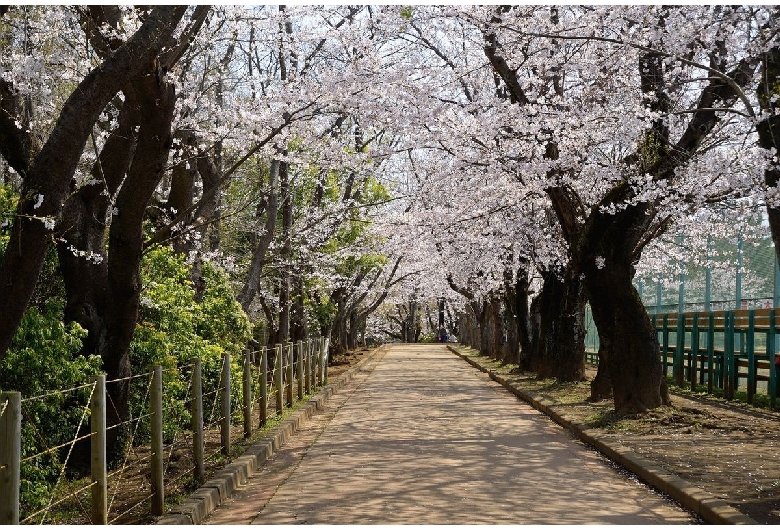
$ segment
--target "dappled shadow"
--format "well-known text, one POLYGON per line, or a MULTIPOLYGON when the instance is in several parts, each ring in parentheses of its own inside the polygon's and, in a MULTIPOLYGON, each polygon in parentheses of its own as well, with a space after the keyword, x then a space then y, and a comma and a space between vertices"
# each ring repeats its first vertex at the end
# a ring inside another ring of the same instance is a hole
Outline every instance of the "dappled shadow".
POLYGON ((337 414, 294 472, 264 507, 258 507, 257 524, 317 523, 322 524, 519 524, 649 524, 694 522, 691 516, 641 484, 607 465, 602 457, 573 439, 568 433, 479 374, 439 346, 395 346, 337 414))

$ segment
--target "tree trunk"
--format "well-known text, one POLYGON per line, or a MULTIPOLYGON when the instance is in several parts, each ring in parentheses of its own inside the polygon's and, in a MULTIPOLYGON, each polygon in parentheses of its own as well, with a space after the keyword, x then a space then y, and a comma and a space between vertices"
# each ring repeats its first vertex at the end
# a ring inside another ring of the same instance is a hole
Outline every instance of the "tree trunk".
POLYGON ((546 273, 539 309, 541 318, 539 334, 539 348, 536 367, 536 371, 539 378, 553 377, 561 381, 583 381, 585 376, 585 365, 584 361, 585 347, 584 341, 585 331, 584 320, 585 298, 579 273, 570 264, 560 275, 554 270, 546 273))
POLYGON ((357 311, 354 310, 349 312, 349 328, 347 336, 347 350, 350 351, 357 349, 357 340, 359 331, 358 320, 358 316, 357 311))
MULTIPOLYGON (((757 128, 759 143, 761 147, 770 150, 774 149, 776 154, 780 152, 780 115, 776 111, 780 108, 780 104, 772 98, 780 98, 780 47, 774 47, 764 54, 758 91, 758 99, 766 117, 758 123, 757 128)), ((767 212, 776 254, 780 260, 780 202, 777 198, 767 201, 767 212)), ((765 182, 768 188, 777 188, 780 181, 780 166, 776 162, 765 170, 765 182)))
POLYGON ((140 123, 139 108, 129 92, 120 112, 117 129, 110 135, 93 169, 92 174, 96 183, 73 190, 63 207, 62 221, 63 236, 57 244, 58 258, 65 288, 66 299, 64 315, 65 322, 78 322, 88 333, 80 353, 86 356, 99 354, 99 340, 105 324, 108 270, 108 262, 105 244, 107 214, 110 206, 109 197, 115 196, 130 166, 137 141, 135 130, 140 123), (90 259, 77 255, 81 251, 91 253, 90 259))
POLYGON ((530 286, 527 268, 523 267, 517 270, 517 273, 514 290, 514 302, 516 325, 519 347, 517 363, 522 364, 521 358, 526 355, 530 355, 533 349, 533 329, 529 304, 529 294, 530 286))
POLYGON ((488 304, 488 329, 490 345, 490 357, 496 360, 501 360, 502 356, 504 340, 504 328, 501 299, 496 295, 492 295, 488 304))
POLYGON ((294 292, 293 300, 291 330, 291 339, 295 342, 307 339, 308 326, 304 301, 305 294, 303 284, 303 276, 299 273, 295 275, 293 282, 294 286, 293 294, 294 292))
MULTIPOLYGON (((598 353, 599 357, 597 373, 595 378, 591 382, 591 401, 599 401, 613 396, 612 384, 612 380, 609 369, 609 359, 612 348, 612 335, 617 316, 615 309, 620 309, 608 304, 594 304, 592 295, 588 295, 591 305, 591 312, 597 329, 599 340, 599 349, 598 353)), ((596 282, 585 282, 590 285, 596 282)))
POLYGON ((279 285, 279 342, 283 343, 290 339, 291 281, 291 261, 292 257, 291 232, 293 221, 293 207, 292 192, 289 180, 289 167, 287 162, 281 162, 279 170, 282 217, 282 246, 280 254, 281 262, 279 285))
MULTIPOLYGON (((583 259, 585 276, 592 311, 602 345, 612 387, 615 409, 618 413, 641 412, 670 403, 660 360, 657 333, 633 284, 633 263, 636 259, 637 238, 644 234, 653 209, 646 202, 628 206, 614 214, 593 213, 585 233, 584 248, 597 250, 585 250, 583 259)), ((613 191, 616 198, 625 191, 625 186, 619 186, 613 191)), ((599 397, 604 385, 599 382, 598 394, 592 397, 599 397)))
MULTIPOLYGON (((171 142, 171 127, 176 99, 174 86, 163 81, 158 84, 156 76, 146 76, 134 85, 141 111, 141 123, 137 148, 125 184, 120 191, 116 203, 118 214, 114 216, 109 235, 108 270, 107 286, 110 303, 106 305, 106 313, 104 333, 99 342, 100 352, 108 380, 125 378, 131 375, 129 349, 138 316, 141 281, 140 266, 144 242, 143 221, 146 208, 165 170, 171 142)), ((129 394, 129 381, 123 381, 107 385, 107 392, 114 403, 107 414, 108 425, 124 421, 128 416, 129 394)), ((111 429, 116 437, 117 429, 111 429)))
POLYGON ((126 44, 122 46, 97 68, 90 72, 69 97, 48 140, 26 174, 20 201, 7 248, 0 263, 0 298, 6 304, 0 315, 0 358, 4 357, 31 297, 53 232, 40 219, 49 218, 53 220, 59 217, 72 178, 94 123, 107 104, 127 81, 137 75, 150 64, 173 33, 187 6, 162 7, 155 9, 141 27, 126 44))
POLYGON ((591 272, 586 280, 589 286, 591 308, 599 330, 599 334, 606 360, 605 364, 609 373, 600 377, 609 377, 612 383, 615 408, 617 413, 642 412, 670 403, 660 361, 657 333, 632 283, 631 263, 608 262, 604 268, 595 273, 591 272), (620 308, 614 311, 610 308, 620 308))
POLYGON ((606 333, 599 332, 599 336, 600 344, 598 354, 599 356, 596 375, 591 383, 591 393, 590 400, 595 402, 604 399, 609 398, 613 396, 612 379, 609 369, 609 357, 612 350, 611 337, 606 333))
POLYGON ((280 164, 279 160, 272 160, 269 172, 269 190, 266 202, 266 217, 263 234, 257 239, 246 280, 238 299, 244 311, 248 313, 259 287, 266 254, 274 238, 279 205, 279 182, 280 164))

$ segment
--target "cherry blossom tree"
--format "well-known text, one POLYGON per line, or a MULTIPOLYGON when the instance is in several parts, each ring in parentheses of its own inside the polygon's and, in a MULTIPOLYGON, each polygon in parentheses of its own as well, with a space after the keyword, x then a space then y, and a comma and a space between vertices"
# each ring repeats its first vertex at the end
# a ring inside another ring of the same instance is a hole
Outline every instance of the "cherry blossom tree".
MULTIPOLYGON (((32 100, 14 79, 15 69, 10 68, 10 54, 6 55, 7 75, 3 76, 2 87, 4 110, 2 124, 4 137, 10 140, 2 146, 4 158, 22 178, 21 198, 11 230, 9 243, 0 263, 0 273, 5 280, 0 287, 0 295, 8 302, 0 320, 0 352, 5 352, 30 298, 41 267, 46 249, 50 243, 73 177, 93 128, 108 103, 132 80, 150 72, 156 78, 157 70, 149 71, 150 65, 156 65, 156 58, 170 41, 186 9, 182 7, 162 7, 152 10, 135 31, 130 31, 126 41, 120 42, 113 51, 89 71, 61 104, 50 130, 46 131, 42 123, 30 123, 29 116, 35 111, 29 107, 32 100)), ((54 10, 42 12, 40 22, 69 16, 68 11, 54 10)), ((45 63, 39 56, 31 60, 45 63)), ((10 9, 4 16, 13 15, 10 9)), ((54 90, 51 86, 43 89, 54 90)))

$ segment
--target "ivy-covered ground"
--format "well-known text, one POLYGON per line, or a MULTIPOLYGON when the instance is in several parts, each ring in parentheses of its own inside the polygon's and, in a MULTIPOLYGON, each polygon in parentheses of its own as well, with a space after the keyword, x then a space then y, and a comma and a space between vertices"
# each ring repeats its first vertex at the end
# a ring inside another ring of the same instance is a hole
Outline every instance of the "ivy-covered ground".
MULTIPOLYGON (((656 462, 670 472, 725 501, 761 524, 780 524, 780 413, 757 408, 708 396, 673 393, 672 406, 659 408, 646 414, 618 417, 614 415, 612 403, 607 400, 595 403, 589 401, 590 381, 562 384, 552 380, 538 380, 533 373, 522 372, 512 365, 506 365, 481 355, 475 350, 457 346, 458 351, 499 375, 513 385, 553 403, 553 409, 572 422, 587 426, 602 438, 610 439, 656 462)), ((588 374, 589 380, 595 376, 595 368, 590 368, 588 374)))

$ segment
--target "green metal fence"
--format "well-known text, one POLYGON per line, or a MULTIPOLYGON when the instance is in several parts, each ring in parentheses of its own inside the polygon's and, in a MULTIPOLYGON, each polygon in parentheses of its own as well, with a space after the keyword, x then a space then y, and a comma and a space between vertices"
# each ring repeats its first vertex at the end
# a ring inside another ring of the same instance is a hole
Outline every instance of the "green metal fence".
MULTIPOLYGON (((774 309, 670 313, 651 315, 653 323, 658 331, 661 357, 664 375, 673 377, 678 386, 690 385, 691 389, 715 393, 720 391, 726 399, 733 399, 735 392, 744 389, 749 403, 753 403, 755 395, 759 393, 769 395, 770 407, 775 408, 778 389, 778 360, 777 337, 780 330, 780 314, 774 309)), ((589 362, 597 361, 598 342, 589 333, 586 337, 586 348, 589 362)))

